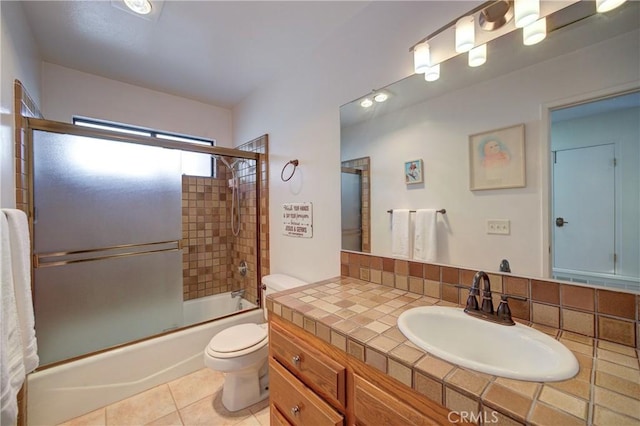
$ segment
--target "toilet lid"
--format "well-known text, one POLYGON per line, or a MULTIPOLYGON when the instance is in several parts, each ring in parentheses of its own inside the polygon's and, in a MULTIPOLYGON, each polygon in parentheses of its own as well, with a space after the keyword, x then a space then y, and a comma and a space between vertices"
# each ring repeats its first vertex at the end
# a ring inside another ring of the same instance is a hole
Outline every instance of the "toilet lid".
POLYGON ((220 353, 224 353, 237 352, 259 344, 267 339, 268 335, 266 328, 258 326, 256 323, 235 325, 220 332, 213 337, 208 345, 208 349, 220 353))

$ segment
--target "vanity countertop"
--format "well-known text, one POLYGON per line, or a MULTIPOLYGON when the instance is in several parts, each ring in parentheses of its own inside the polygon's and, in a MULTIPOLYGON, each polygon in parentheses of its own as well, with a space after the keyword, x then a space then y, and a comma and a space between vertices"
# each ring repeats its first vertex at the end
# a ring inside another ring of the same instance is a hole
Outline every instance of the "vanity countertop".
POLYGON ((525 323, 559 340, 574 353, 580 365, 580 370, 576 377, 566 381, 545 383, 514 380, 476 372, 457 366, 424 352, 405 338, 396 325, 398 316, 407 309, 427 305, 458 306, 448 302, 394 288, 346 277, 338 277, 271 295, 267 299, 268 310, 373 367, 383 372, 453 411, 473 413, 484 418, 486 423, 554 425, 605 425, 640 424, 640 368, 637 349, 536 324, 525 323))

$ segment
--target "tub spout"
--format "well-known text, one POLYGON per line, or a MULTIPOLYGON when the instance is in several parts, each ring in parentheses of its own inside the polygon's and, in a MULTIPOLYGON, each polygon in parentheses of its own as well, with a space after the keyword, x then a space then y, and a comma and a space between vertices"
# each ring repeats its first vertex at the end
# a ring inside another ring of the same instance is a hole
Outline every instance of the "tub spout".
POLYGON ((240 290, 232 291, 231 293, 231 297, 234 298, 239 296, 240 298, 244 297, 245 293, 245 289, 238 289, 240 290))

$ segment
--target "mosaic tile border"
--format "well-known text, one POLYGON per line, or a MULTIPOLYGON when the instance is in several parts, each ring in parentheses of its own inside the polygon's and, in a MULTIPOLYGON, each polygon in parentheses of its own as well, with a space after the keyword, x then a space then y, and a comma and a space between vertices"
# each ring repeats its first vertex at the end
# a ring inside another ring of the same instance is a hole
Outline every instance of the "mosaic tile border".
MULTIPOLYGON (((547 280, 541 280, 510 274, 494 274, 490 276, 495 307, 499 303, 501 294, 512 295, 526 300, 509 299, 509 304, 514 318, 632 347, 640 345, 640 294, 614 290, 589 287, 547 280)), ((341 275, 350 277, 431 297, 464 306, 473 277, 477 270, 431 264, 341 251, 341 275)))

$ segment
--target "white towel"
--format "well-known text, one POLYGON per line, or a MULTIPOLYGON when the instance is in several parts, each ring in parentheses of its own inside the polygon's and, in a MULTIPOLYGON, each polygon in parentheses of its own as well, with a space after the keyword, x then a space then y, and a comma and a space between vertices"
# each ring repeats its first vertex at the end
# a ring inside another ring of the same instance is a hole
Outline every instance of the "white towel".
POLYGON ((409 243, 410 221, 410 211, 407 209, 394 209, 392 212, 392 227, 391 231, 392 241, 392 255, 396 257, 405 258, 409 258, 409 243))
POLYGON ((421 261, 432 262, 436 261, 437 255, 437 231, 436 227, 437 223, 437 213, 435 209, 420 209, 416 211, 415 222, 414 245, 413 258, 421 261))
POLYGON ((25 373, 28 374, 36 369, 39 364, 39 358, 37 354, 37 344, 35 332, 35 325, 31 286, 30 243, 28 217, 23 211, 15 209, 2 209, 7 217, 9 229, 9 235, 11 246, 11 260, 18 319, 22 340, 25 373))
POLYGON ((9 230, 8 222, 5 214, 0 214, 0 339, 0 369, 1 373, 0 384, 1 393, 0 400, 0 421, 2 425, 16 425, 18 409, 17 404, 17 394, 23 384, 25 377, 22 342, 18 318, 12 272, 9 230))

